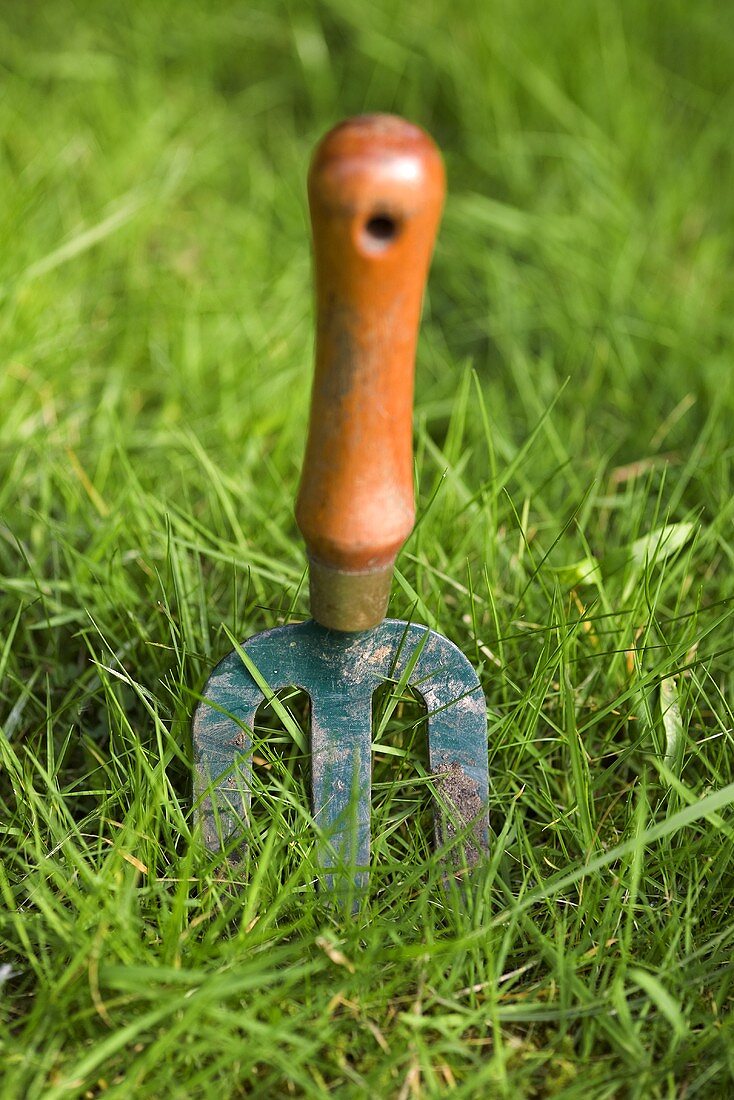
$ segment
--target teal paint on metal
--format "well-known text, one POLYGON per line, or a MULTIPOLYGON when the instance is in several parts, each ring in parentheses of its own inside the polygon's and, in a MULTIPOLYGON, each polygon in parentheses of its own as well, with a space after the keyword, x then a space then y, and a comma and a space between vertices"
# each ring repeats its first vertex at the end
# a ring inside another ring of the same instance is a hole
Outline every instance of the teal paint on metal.
MULTIPOLYGON (((430 762, 439 801, 435 812, 438 844, 450 841, 462 830, 465 862, 475 864, 488 844, 488 777, 486 704, 477 675, 468 660, 451 641, 424 626, 388 619, 371 631, 353 634, 330 631, 313 621, 276 628, 254 636, 240 647, 272 693, 289 686, 301 688, 311 699, 312 807, 315 821, 329 839, 320 856, 323 868, 349 867, 358 886, 364 885, 370 850, 371 740, 372 698, 376 688, 387 681, 399 681, 409 668, 407 681, 426 703, 430 762)), ((251 737, 257 708, 267 695, 235 650, 214 669, 195 714, 193 731, 196 760, 196 793, 205 844, 213 851, 232 841, 250 805, 251 737)))

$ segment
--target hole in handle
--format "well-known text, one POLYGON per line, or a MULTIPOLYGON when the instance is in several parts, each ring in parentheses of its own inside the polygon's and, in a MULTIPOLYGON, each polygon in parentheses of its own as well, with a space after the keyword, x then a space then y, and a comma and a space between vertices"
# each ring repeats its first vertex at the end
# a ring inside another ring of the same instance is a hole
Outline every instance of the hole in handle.
POLYGON ((379 212, 369 217, 363 226, 361 236, 364 247, 371 252, 383 251, 397 236, 399 229, 399 221, 389 213, 379 212))
POLYGON ((370 218, 366 224, 365 229, 366 233, 375 240, 384 241, 392 239, 395 235, 397 230, 397 224, 394 219, 387 215, 379 214, 370 218))

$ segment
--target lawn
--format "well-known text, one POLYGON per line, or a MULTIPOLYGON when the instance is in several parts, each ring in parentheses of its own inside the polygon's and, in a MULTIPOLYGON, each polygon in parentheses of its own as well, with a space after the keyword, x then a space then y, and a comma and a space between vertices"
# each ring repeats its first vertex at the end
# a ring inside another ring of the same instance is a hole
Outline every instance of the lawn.
POLYGON ((0 10, 0 1067, 3 1098, 398 1097, 726 1098, 734 1094, 734 606, 734 385, 734 11, 720 3, 505 0, 260 0, 6 3, 0 10), (308 616, 304 550, 292 515, 308 414, 313 328, 305 175, 312 146, 336 120, 366 110, 395 111, 426 127, 444 151, 450 191, 426 297, 418 354, 415 435, 418 526, 400 556, 389 614, 428 624, 458 643, 480 673, 489 708, 491 855, 465 895, 447 888, 431 844, 429 783, 418 703, 386 690, 375 734, 372 878, 358 913, 346 915, 314 888, 314 831, 309 820, 304 700, 290 693, 286 724, 265 708, 259 713, 255 801, 246 856, 225 861, 204 851, 191 812, 191 715, 209 671, 236 638, 308 616))

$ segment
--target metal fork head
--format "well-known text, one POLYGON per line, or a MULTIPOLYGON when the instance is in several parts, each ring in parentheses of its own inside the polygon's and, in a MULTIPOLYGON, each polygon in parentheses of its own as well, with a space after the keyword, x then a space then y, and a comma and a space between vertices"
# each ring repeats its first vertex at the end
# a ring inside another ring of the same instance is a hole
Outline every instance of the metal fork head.
POLYGON ((488 845, 488 776, 486 702, 477 676, 469 661, 451 641, 424 626, 388 619, 371 631, 349 634, 328 630, 313 621, 280 627, 257 634, 222 660, 210 676, 194 717, 195 792, 205 845, 214 852, 230 842, 247 817, 250 803, 252 731, 258 706, 284 687, 298 687, 311 698, 312 809, 315 822, 329 842, 320 849, 320 862, 325 871, 348 867, 358 887, 365 885, 370 853, 372 700, 375 690, 386 681, 406 682, 426 704, 430 764, 437 796, 435 818, 436 840, 440 847, 461 837, 464 863, 472 867, 488 845))

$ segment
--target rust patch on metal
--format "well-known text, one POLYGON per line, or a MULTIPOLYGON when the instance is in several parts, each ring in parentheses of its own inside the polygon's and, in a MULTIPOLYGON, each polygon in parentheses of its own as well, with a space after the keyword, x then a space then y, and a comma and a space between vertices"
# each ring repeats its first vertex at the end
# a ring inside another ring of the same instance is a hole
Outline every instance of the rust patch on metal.
POLYGON ((437 816, 436 829, 437 841, 440 846, 453 843, 473 823, 473 827, 463 838, 462 843, 464 858, 469 867, 475 867, 480 859, 480 854, 484 847, 482 828, 482 821, 484 808, 477 784, 463 769, 459 764, 454 762, 440 765, 437 770, 439 794, 446 807, 437 816))

